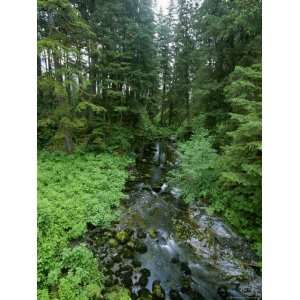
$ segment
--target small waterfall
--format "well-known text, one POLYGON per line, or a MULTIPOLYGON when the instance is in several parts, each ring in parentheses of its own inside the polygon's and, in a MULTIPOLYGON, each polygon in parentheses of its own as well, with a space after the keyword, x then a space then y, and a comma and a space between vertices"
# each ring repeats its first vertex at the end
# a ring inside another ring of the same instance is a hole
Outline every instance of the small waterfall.
POLYGON ((156 143, 155 148, 154 158, 153 158, 155 162, 159 162, 158 163, 160 162, 161 151, 161 147, 160 143, 156 143))

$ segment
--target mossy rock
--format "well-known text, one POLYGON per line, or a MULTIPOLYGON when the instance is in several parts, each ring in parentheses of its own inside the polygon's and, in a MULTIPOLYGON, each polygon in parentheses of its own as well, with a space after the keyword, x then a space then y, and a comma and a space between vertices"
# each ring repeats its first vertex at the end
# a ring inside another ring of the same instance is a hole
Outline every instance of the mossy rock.
POLYGON ((136 300, 153 300, 152 296, 150 295, 146 296, 142 296, 137 298, 136 300))
POLYGON ((129 237, 133 236, 134 232, 134 230, 130 228, 128 228, 124 230, 128 233, 129 237))
POLYGON ((108 269, 112 268, 114 264, 114 262, 111 258, 107 258, 107 259, 103 261, 103 265, 108 269))
POLYGON ((176 264, 180 262, 179 258, 177 257, 172 257, 171 262, 171 263, 176 264))
POLYGON ((182 300, 182 296, 181 298, 180 294, 177 290, 171 289, 169 293, 169 296, 171 300, 182 300))
POLYGON ((138 298, 136 299, 145 300, 152 300, 152 296, 150 291, 146 288, 141 288, 138 293, 138 298))
POLYGON ((140 270, 140 272, 142 275, 143 276, 150 277, 151 275, 151 273, 149 269, 145 268, 144 268, 140 270))
POLYGON ((137 236, 139 239, 143 239, 146 238, 147 235, 146 234, 143 230, 144 229, 139 228, 137 231, 137 236))
MULTIPOLYGON (((189 295, 191 300, 205 300, 205 299, 200 293, 196 291, 192 291, 189 295)), ((225 298, 220 298, 226 300, 227 298, 227 297, 225 298)))
POLYGON ((142 254, 147 252, 147 247, 144 243, 139 241, 138 243, 137 241, 136 247, 136 251, 142 254))
POLYGON ((157 230, 152 228, 153 229, 150 229, 148 233, 149 233, 149 236, 153 239, 157 238, 157 234, 158 234, 157 230))
POLYGON ((160 283, 161 282, 157 280, 153 282, 152 287, 152 298, 155 300, 161 300, 165 299, 165 292, 163 288, 161 287, 160 283))
POLYGON ((129 271, 126 272, 121 275, 121 280, 125 287, 129 289, 131 289, 133 285, 132 278, 131 280, 132 273, 129 271))
POLYGON ((132 274, 133 270, 133 269, 131 265, 127 264, 126 265, 122 265, 120 268, 121 271, 124 272, 131 272, 132 274))
POLYGON ((112 238, 108 240, 108 245, 112 248, 116 248, 118 245, 118 241, 116 239, 112 238))
POLYGON ((132 241, 130 241, 126 243, 126 246, 130 249, 134 249, 135 247, 135 243, 132 241))
POLYGON ((134 253, 133 249, 130 249, 126 247, 123 251, 123 258, 128 259, 132 259, 134 257, 134 253))
POLYGON ((184 293, 189 293, 191 290, 191 278, 189 277, 183 277, 181 280, 181 292, 184 293))
POLYGON ((148 283, 148 276, 142 275, 139 280, 138 283, 140 286, 145 287, 148 283))
POLYGON ((115 263, 120 263, 122 260, 122 258, 120 254, 118 254, 114 256, 113 255, 112 259, 114 262, 115 263))
POLYGON ((135 258, 132 262, 133 266, 136 268, 142 267, 140 266, 142 265, 141 262, 136 259, 135 258))
POLYGON ((186 275, 191 275, 191 270, 188 265, 187 263, 183 262, 180 264, 180 268, 182 272, 186 275))
POLYGON ((217 290, 218 295, 222 298, 220 299, 227 299, 228 295, 228 288, 226 286, 222 285, 223 286, 219 286, 217 290))
POLYGON ((117 232, 115 236, 116 239, 122 244, 124 244, 128 242, 130 238, 129 233, 127 231, 123 230, 118 232, 117 232))

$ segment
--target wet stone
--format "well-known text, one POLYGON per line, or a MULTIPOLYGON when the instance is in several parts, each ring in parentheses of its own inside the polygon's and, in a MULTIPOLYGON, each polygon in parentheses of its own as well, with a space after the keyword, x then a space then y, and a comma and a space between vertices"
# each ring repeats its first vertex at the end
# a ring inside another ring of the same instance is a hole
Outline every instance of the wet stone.
POLYGON ((136 300, 152 300, 153 299, 151 295, 146 295, 148 296, 142 296, 137 298, 136 300))
POLYGON ((151 275, 151 274, 150 270, 149 270, 145 268, 144 268, 140 270, 140 272, 142 275, 143 276, 150 277, 151 275))
POLYGON ((170 299, 173 300, 182 300, 182 297, 181 297, 179 292, 177 290, 171 289, 169 293, 170 299))
POLYGON ((146 234, 142 229, 138 229, 137 232, 137 236, 139 239, 143 239, 146 238, 147 235, 146 234))
POLYGON ((219 286, 217 292, 219 296, 220 296, 222 300, 226 300, 228 296, 228 290, 226 286, 219 286))
POLYGON ((134 253, 132 249, 126 248, 123 250, 123 257, 126 259, 130 259, 134 257, 134 253))
POLYGON ((165 292, 163 288, 161 287, 160 283, 161 282, 157 280, 153 282, 152 287, 152 298, 155 300, 161 300, 165 299, 165 292))
POLYGON ((121 256, 117 254, 118 255, 113 256, 112 260, 113 260, 114 263, 120 263, 122 260, 121 256))
POLYGON ((182 293, 186 293, 186 294, 190 292, 191 290, 191 278, 189 277, 183 277, 181 280, 181 291, 182 293))
POLYGON ((107 268, 110 269, 114 264, 113 260, 110 258, 107 259, 103 261, 103 265, 107 268))
POLYGON ((129 288, 130 289, 131 289, 133 285, 132 278, 131 280, 132 273, 129 271, 124 273, 120 276, 121 278, 121 280, 125 287, 129 288))
POLYGON ((140 297, 144 297, 151 296, 151 292, 146 288, 141 288, 138 293, 139 298, 140 297))
POLYGON ((179 258, 178 257, 174 257, 171 259, 171 263, 176 264, 180 262, 179 258))
POLYGON ((188 265, 187 263, 183 262, 182 262, 180 266, 182 272, 186 275, 191 275, 191 270, 188 265))
POLYGON ((148 283, 148 276, 142 275, 139 280, 138 283, 140 286, 145 287, 148 283))
POLYGON ((152 228, 153 229, 150 229, 148 233, 149 233, 149 236, 153 239, 155 239, 156 238, 158 233, 157 230, 152 228))
POLYGON ((110 240, 109 238, 108 245, 112 248, 116 248, 118 245, 118 241, 115 239, 111 238, 110 240))
POLYGON ((127 232, 124 230, 117 232, 115 238, 122 244, 124 244, 128 242, 130 237, 128 233, 129 232, 127 232))
POLYGON ((135 247, 135 243, 132 241, 128 241, 130 242, 127 242, 126 246, 131 249, 134 249, 135 247))
POLYGON ((205 299, 200 293, 196 291, 192 291, 189 295, 191 300, 205 300, 205 299))
POLYGON ((161 190, 161 186, 159 185, 157 186, 153 186, 152 189, 154 192, 159 193, 161 190))
POLYGON ((133 266, 137 268, 140 267, 141 267, 142 263, 141 265, 141 262, 135 259, 132 261, 133 266))
POLYGON ((133 268, 129 265, 123 265, 125 266, 121 266, 120 269, 122 272, 128 272, 132 273, 133 272, 133 268))
POLYGON ((136 251, 140 253, 146 253, 147 251, 147 246, 143 243, 139 241, 136 245, 136 251))
POLYGON ((133 236, 134 232, 134 230, 130 228, 128 228, 124 231, 126 231, 129 237, 133 236))

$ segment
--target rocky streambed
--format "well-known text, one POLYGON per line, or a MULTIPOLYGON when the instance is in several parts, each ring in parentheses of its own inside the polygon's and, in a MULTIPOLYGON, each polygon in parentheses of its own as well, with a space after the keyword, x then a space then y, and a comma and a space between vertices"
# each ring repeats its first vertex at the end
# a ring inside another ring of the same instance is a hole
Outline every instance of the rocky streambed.
POLYGON ((89 231, 87 235, 87 242, 99 258, 104 267, 107 287, 122 285, 131 291, 132 299, 147 300, 155 300, 166 299, 177 300, 181 299, 190 300, 261 299, 261 277, 256 263, 257 259, 250 249, 249 245, 229 228, 222 220, 207 213, 204 205, 200 203, 189 206, 185 205, 180 196, 180 192, 174 187, 168 187, 166 179, 167 172, 176 165, 175 144, 158 142, 158 143, 140 148, 134 173, 135 179, 128 182, 126 190, 128 197, 124 200, 120 221, 108 230, 97 228, 89 231))

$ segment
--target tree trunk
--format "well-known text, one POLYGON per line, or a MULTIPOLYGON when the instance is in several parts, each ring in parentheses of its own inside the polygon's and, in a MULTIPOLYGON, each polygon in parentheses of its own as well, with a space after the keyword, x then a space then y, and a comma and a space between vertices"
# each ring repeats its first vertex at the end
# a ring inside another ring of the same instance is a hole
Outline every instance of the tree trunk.
POLYGON ((41 58, 39 54, 37 56, 37 75, 39 78, 42 74, 41 63, 41 58))

